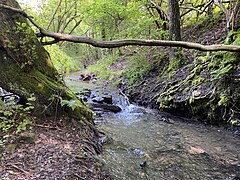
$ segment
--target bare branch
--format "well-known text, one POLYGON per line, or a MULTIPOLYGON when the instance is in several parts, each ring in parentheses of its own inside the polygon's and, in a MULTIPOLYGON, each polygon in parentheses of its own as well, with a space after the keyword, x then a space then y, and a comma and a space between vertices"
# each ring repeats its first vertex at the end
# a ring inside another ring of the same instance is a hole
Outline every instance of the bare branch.
POLYGON ((164 20, 169 20, 169 16, 168 15, 159 5, 154 2, 155 1, 150 0, 150 3, 155 7, 159 14, 163 21, 164 20))
POLYGON ((181 47, 190 49, 194 49, 204 51, 231 51, 240 52, 240 46, 230 45, 221 45, 223 44, 215 45, 202 45, 198 43, 194 43, 181 41, 176 41, 156 40, 149 40, 129 39, 121 40, 105 41, 99 40, 92 38, 84 36, 73 36, 68 34, 64 34, 45 31, 41 31, 42 35, 47 37, 51 37, 60 41, 65 41, 77 43, 83 43, 91 45, 95 47, 106 48, 116 48, 120 47, 133 45, 142 46, 164 46, 177 47, 181 47))
POLYGON ((55 31, 60 32, 62 31, 60 31, 61 27, 61 26, 64 22, 66 20, 70 17, 71 13, 71 10, 74 6, 76 2, 73 2, 67 10, 67 3, 65 3, 65 7, 66 5, 65 10, 64 12, 63 12, 61 16, 59 16, 57 30, 55 31))
POLYGON ((70 30, 69 34, 72 34, 75 29, 79 26, 82 21, 83 20, 76 21, 75 19, 75 24, 71 31, 70 30))
POLYGON ((213 2, 215 0, 210 0, 209 2, 205 4, 206 3, 195 6, 191 3, 189 3, 193 6, 191 7, 180 6, 180 8, 184 9, 188 9, 189 10, 185 12, 180 16, 182 17, 189 13, 190 12, 194 10, 198 12, 199 14, 203 14, 206 10, 213 2))
POLYGON ((61 7, 62 0, 60 0, 56 9, 53 14, 51 19, 48 24, 47 29, 48 31, 50 27, 55 18, 56 14, 59 9, 60 5, 61 7))

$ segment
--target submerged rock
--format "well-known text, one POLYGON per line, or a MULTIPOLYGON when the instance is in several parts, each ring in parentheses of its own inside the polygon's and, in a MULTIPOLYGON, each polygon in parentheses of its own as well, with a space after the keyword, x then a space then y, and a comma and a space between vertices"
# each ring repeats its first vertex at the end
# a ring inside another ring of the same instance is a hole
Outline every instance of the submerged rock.
POLYGON ((102 104, 104 102, 104 98, 103 98, 99 96, 92 98, 92 101, 98 103, 102 104))
POLYGON ((145 154, 142 150, 135 148, 137 149, 133 149, 132 152, 135 154, 144 155, 145 154))
POLYGON ((89 105, 89 108, 93 110, 101 108, 102 109, 106 111, 108 111, 118 113, 116 112, 121 112, 122 110, 119 106, 115 105, 106 104, 92 103, 89 105))
POLYGON ((92 99, 93 102, 101 103, 112 104, 113 103, 112 96, 111 95, 103 94, 96 94, 98 95, 94 95, 92 99))
POLYGON ((99 142, 102 144, 104 144, 108 142, 109 140, 110 139, 106 136, 102 136, 99 138, 99 142))
POLYGON ((140 166, 142 169, 146 167, 147 163, 145 160, 144 162, 140 163, 140 166))

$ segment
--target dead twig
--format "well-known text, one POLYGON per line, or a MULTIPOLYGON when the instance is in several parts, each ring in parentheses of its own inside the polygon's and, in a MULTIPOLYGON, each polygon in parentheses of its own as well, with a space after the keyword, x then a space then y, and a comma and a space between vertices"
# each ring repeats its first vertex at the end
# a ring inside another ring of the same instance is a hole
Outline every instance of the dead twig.
POLYGON ((75 174, 73 175, 80 179, 85 180, 87 178, 79 176, 78 174, 75 174))
POLYGON ((36 127, 46 128, 51 129, 56 129, 60 131, 62 131, 62 129, 60 129, 60 128, 56 126, 52 126, 48 125, 47 126, 38 124, 35 124, 36 127))
POLYGON ((8 164, 6 165, 14 168, 20 171, 25 174, 29 175, 30 173, 17 166, 14 164, 8 164))

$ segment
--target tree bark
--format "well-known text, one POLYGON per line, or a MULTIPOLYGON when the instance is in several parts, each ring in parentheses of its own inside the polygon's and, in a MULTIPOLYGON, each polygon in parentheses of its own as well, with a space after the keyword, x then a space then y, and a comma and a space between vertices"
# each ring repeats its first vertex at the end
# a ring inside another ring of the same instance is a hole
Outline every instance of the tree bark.
MULTIPOLYGON (((168 0, 168 5, 169 23, 169 40, 171 40, 180 41, 181 39, 180 19, 180 10, 178 0, 168 0)), ((173 48, 171 47, 169 51, 169 66, 175 68, 179 66, 180 66, 181 63, 179 59, 177 59, 177 55, 176 55, 179 50, 180 52, 180 49, 178 48, 173 48)))
POLYGON ((180 21, 180 10, 178 0, 168 0, 168 6, 169 22, 169 39, 172 40, 179 41, 181 40, 181 36, 180 21))
POLYGON ((38 34, 39 37, 50 37, 54 38, 57 42, 61 41, 65 41, 77 43, 82 43, 91 45, 95 47, 106 48, 118 48, 120 47, 133 45, 134 46, 164 46, 177 47, 181 47, 190 49, 194 49, 202 51, 225 51, 240 52, 240 46, 232 45, 225 45, 221 44, 211 45, 202 45, 198 43, 187 42, 183 41, 177 41, 157 40, 147 40, 141 39, 143 40, 135 39, 115 40, 110 41, 106 41, 98 40, 93 38, 82 36, 74 36, 67 34, 56 33, 43 30, 39 33, 38 34))
MULTIPOLYGON (((25 101, 27 97, 33 94, 37 99, 35 106, 35 116, 46 115, 56 115, 56 108, 59 115, 66 114, 72 117, 80 119, 86 124, 91 124, 91 113, 75 96, 66 86, 51 62, 49 55, 39 42, 29 25, 26 18, 20 14, 8 9, 1 9, 0 14, 0 64, 1 62, 0 71, 0 86, 7 90, 20 96, 22 101, 25 101), (67 106, 62 108, 60 104, 61 99, 66 100, 73 100, 79 105, 73 110, 67 106)), ((15 8, 20 9, 20 7, 16 1, 17 0, 0 0, 0 3, 15 8)))

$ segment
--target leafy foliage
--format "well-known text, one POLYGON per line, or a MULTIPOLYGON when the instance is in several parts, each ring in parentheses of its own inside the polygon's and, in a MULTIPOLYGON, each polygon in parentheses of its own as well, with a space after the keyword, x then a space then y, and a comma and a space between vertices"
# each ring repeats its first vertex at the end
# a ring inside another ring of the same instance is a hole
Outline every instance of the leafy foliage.
POLYGON ((32 95, 27 99, 28 101, 25 106, 20 104, 16 104, 12 96, 7 103, 4 103, 1 99, 0 102, 0 130, 4 133, 8 133, 10 130, 17 133, 24 131, 32 124, 31 117, 30 119, 31 112, 34 108, 35 97, 32 95))
POLYGON ((51 45, 53 46, 48 46, 46 47, 47 51, 51 54, 51 58, 53 63, 55 67, 60 73, 64 73, 76 70, 78 70, 82 67, 81 62, 76 59, 74 59, 66 53, 57 45, 51 45))
POLYGON ((61 100, 61 106, 64 107, 62 106, 67 106, 71 108, 72 110, 76 110, 74 109, 80 106, 79 105, 75 100, 61 100))
POLYGON ((112 75, 113 77, 116 72, 115 72, 110 68, 111 66, 112 65, 118 61, 119 56, 117 55, 111 55, 107 56, 99 60, 94 64, 89 66, 87 69, 89 72, 97 72, 98 77, 104 79, 109 79, 112 75))
POLYGON ((129 84, 132 85, 135 83, 140 82, 145 78, 150 70, 151 70, 152 66, 149 62, 147 58, 145 53, 140 53, 134 56, 133 56, 129 62, 128 66, 126 70, 125 75, 127 79, 129 84))

